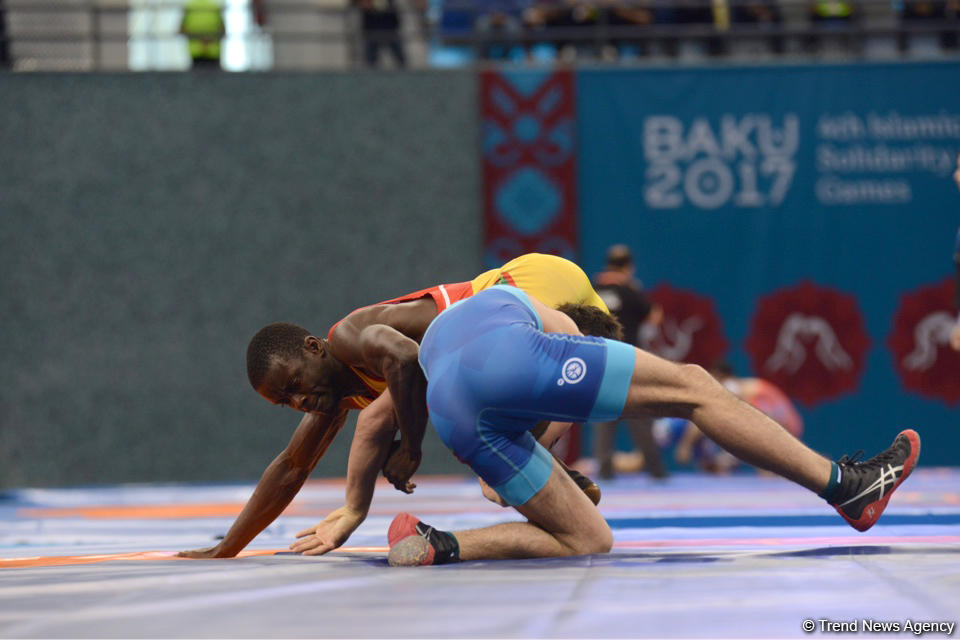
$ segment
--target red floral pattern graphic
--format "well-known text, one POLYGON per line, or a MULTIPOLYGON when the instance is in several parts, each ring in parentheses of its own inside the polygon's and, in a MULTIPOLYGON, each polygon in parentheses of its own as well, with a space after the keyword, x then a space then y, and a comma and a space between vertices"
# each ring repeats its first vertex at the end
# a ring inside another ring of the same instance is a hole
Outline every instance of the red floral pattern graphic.
POLYGON ((533 252, 548 253, 575 259, 577 250, 575 85, 572 71, 512 70, 486 70, 480 73, 480 113, 482 121, 484 221, 484 266, 490 269, 524 253, 533 252))
POLYGON ((854 390, 858 387, 870 341, 862 315, 854 297, 831 288, 805 281, 792 288, 782 289, 760 299, 751 323, 750 334, 745 344, 757 376, 767 379, 783 389, 788 395, 809 406, 854 390))
POLYGON ((905 388, 918 394, 942 400, 951 406, 960 402, 960 355, 949 347, 949 334, 956 320, 953 298, 953 279, 947 278, 939 283, 922 287, 902 295, 899 307, 894 317, 892 332, 888 337, 887 344, 892 353, 894 365, 905 388))
POLYGON ((693 363, 708 367, 716 363, 726 354, 728 347, 721 320, 711 299, 691 291, 674 288, 668 284, 661 284, 650 292, 650 299, 664 307, 664 315, 663 324, 647 346, 648 350, 673 361, 693 363))

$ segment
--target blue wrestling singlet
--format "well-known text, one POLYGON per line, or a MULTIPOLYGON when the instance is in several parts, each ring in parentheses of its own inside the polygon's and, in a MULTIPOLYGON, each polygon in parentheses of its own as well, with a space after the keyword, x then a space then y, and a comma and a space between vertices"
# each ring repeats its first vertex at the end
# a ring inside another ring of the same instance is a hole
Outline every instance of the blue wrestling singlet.
POLYGON ((542 323, 525 292, 511 286, 497 285, 452 305, 433 320, 420 343, 419 360, 428 381, 427 397, 430 419, 446 446, 491 486, 511 506, 523 504, 544 487, 553 468, 553 458, 528 432, 543 419, 577 422, 614 420, 622 413, 633 372, 635 355, 633 346, 601 338, 542 332, 542 323))

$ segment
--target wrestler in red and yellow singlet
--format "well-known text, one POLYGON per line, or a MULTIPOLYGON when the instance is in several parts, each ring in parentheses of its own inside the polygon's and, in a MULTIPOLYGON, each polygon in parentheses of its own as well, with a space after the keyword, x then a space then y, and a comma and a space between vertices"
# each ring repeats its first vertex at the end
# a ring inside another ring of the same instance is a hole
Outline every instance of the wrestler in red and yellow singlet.
MULTIPOLYGON (((531 295, 547 306, 555 308, 563 304, 571 303, 597 307, 606 312, 610 311, 593 288, 588 277, 578 265, 561 257, 544 254, 532 253, 520 256, 498 268, 484 272, 471 281, 438 285, 379 303, 392 304, 430 297, 436 302, 438 314, 455 302, 469 297, 477 292, 499 284, 507 284, 518 288, 531 295)), ((343 406, 360 409, 367 406, 386 389, 386 381, 370 376, 355 368, 350 367, 371 392, 371 396, 358 395, 345 398, 343 406)), ((332 335, 336 323, 327 335, 332 335)))

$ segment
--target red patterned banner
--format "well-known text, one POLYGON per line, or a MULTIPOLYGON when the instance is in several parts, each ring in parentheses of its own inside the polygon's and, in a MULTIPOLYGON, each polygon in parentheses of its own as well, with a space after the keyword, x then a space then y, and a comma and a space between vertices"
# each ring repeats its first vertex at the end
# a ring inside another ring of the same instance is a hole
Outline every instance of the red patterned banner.
POLYGON ((947 278, 936 284, 920 287, 901 296, 900 304, 893 321, 893 330, 886 342, 893 356, 895 367, 906 389, 924 396, 938 399, 949 405, 956 405, 960 400, 960 355, 949 347, 949 335, 954 323, 954 283, 952 278, 947 278))
POLYGON ((668 284, 661 284, 650 292, 650 298, 664 309, 664 319, 655 334, 647 338, 647 349, 669 360, 698 364, 710 368, 724 358, 729 345, 724 332, 723 324, 712 300, 692 291, 674 288, 668 284))
POLYGON ((770 380, 792 397, 810 407, 858 389, 870 343, 863 317, 854 297, 833 288, 806 281, 794 287, 781 289, 760 299, 752 320, 750 333, 745 346, 751 357, 754 369, 760 377, 770 380))
POLYGON ((485 229, 484 260, 486 268, 493 268, 521 254, 531 252, 547 253, 575 259, 577 254, 576 163, 574 77, 571 71, 503 71, 487 70, 480 73, 480 111, 482 122, 484 208, 485 229))

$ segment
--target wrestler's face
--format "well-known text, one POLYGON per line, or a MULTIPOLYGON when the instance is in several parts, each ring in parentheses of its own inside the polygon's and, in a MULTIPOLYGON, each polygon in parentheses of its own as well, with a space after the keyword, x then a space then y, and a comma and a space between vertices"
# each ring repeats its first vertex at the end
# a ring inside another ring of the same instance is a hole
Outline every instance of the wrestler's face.
POLYGON ((263 382, 257 389, 258 393, 272 403, 290 407, 306 413, 333 413, 340 399, 335 378, 335 360, 326 352, 325 345, 317 337, 309 336, 299 357, 287 359, 275 358, 272 365, 263 382))

